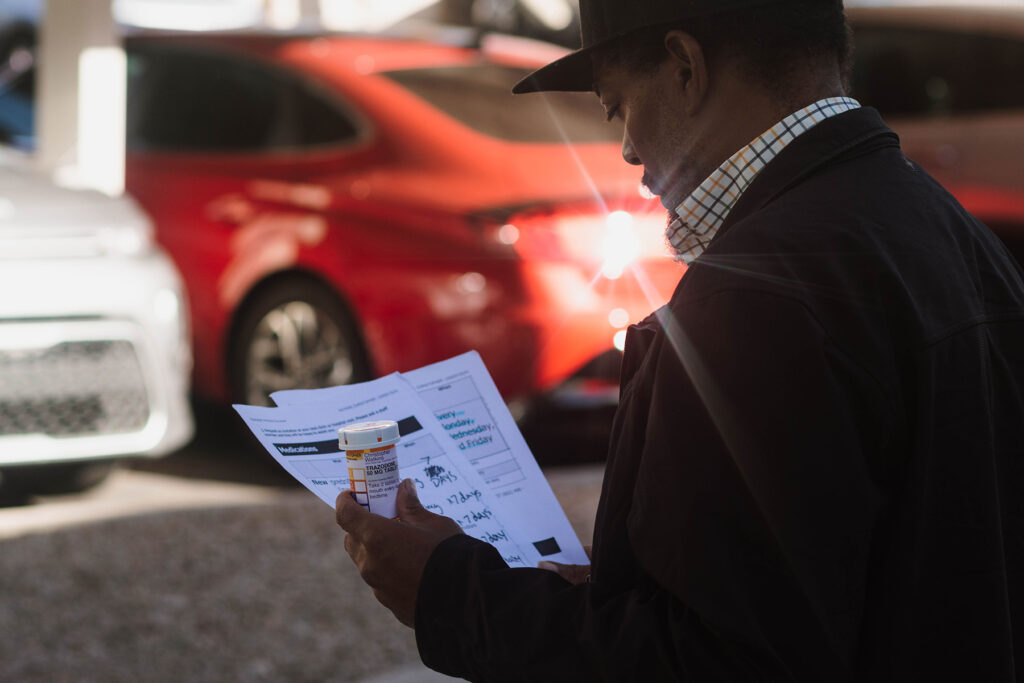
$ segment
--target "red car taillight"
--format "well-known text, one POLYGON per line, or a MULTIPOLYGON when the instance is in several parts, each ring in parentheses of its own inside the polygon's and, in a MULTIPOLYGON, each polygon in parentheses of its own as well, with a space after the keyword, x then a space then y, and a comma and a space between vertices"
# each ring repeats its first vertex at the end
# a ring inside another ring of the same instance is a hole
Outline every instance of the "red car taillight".
POLYGON ((606 210, 594 201, 477 215, 480 238, 492 248, 514 256, 516 263, 516 279, 521 285, 520 296, 505 312, 533 339, 535 352, 529 363, 538 386, 555 387, 593 358, 613 348, 622 350, 628 325, 642 318, 666 302, 683 270, 672 258, 664 236, 665 217, 660 208, 640 199, 613 204, 606 210))
POLYGON ((606 212, 581 212, 562 210, 520 212, 511 216, 499 226, 493 228, 493 239, 512 247, 522 259, 573 263, 581 267, 593 276, 599 275, 611 281, 620 278, 628 267, 636 261, 669 257, 664 236, 665 217, 655 213, 618 210, 606 212))

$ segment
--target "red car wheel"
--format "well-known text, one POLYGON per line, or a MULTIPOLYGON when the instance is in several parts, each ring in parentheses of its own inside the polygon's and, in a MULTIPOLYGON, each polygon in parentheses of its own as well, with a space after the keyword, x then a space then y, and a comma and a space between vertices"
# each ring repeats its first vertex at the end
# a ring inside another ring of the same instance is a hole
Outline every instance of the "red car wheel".
POLYGON ((317 282, 307 279, 290 279, 273 284, 257 292, 245 306, 234 332, 228 364, 231 370, 232 400, 252 405, 273 405, 268 394, 281 390, 332 386, 362 381, 370 378, 369 364, 356 327, 346 307, 337 296, 317 282))

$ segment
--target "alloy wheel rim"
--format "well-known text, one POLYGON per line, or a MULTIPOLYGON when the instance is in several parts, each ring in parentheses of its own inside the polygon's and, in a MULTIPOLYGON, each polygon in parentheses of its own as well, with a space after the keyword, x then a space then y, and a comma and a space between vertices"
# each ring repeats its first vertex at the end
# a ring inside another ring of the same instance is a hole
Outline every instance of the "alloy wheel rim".
POLYGON ((269 310, 255 327, 247 354, 246 401, 253 405, 273 405, 268 395, 272 392, 293 389, 306 389, 347 384, 354 379, 354 366, 351 347, 338 325, 319 309, 305 301, 289 301, 269 310))

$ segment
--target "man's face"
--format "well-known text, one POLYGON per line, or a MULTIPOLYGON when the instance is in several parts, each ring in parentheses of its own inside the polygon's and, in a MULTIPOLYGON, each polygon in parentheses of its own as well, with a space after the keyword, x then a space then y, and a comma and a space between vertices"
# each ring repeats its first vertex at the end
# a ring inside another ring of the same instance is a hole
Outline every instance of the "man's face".
POLYGON ((645 167, 642 182, 659 197, 663 206, 673 214, 685 197, 708 175, 699 171, 701 142, 694 134, 694 125, 687 115, 677 71, 669 59, 652 70, 641 73, 617 64, 603 64, 596 67, 596 91, 609 118, 616 117, 623 120, 625 128, 622 150, 623 157, 628 163, 645 167))

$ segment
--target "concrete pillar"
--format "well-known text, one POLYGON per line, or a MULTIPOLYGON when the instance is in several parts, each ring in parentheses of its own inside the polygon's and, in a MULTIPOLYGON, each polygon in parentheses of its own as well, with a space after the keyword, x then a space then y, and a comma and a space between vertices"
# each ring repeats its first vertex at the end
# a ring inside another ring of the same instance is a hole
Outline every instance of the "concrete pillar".
POLYGON ((112 12, 111 0, 47 0, 39 39, 36 91, 37 161, 62 184, 94 188, 112 195, 122 194, 124 187, 126 77, 126 60, 112 12))

